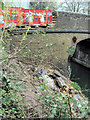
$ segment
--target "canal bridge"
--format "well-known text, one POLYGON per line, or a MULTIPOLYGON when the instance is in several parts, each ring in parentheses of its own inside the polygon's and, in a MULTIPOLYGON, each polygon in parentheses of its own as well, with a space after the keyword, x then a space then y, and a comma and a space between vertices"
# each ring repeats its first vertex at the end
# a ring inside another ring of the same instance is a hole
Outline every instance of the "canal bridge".
MULTIPOLYGON (((56 19, 56 23, 54 27, 47 29, 43 32, 46 34, 39 34, 41 30, 39 28, 39 30, 38 34, 32 30, 27 31, 34 34, 28 34, 24 42, 28 43, 28 47, 29 46, 31 51, 33 51, 33 52, 36 56, 40 55, 40 57, 41 61, 43 57, 44 64, 45 63, 51 63, 65 71, 61 73, 64 74, 66 71, 67 73, 67 61, 69 53, 68 52, 69 47, 72 45, 72 40, 73 36, 76 36, 77 38, 77 43, 79 43, 81 41, 86 40, 87 43, 87 41, 86 39, 90 38, 90 27, 89 29, 90 21, 90 17, 89 15, 81 14, 72 13, 64 12, 59 12, 57 17, 56 19)), ((15 37, 14 41, 15 43, 15 39, 16 39, 15 37)), ((20 38, 19 39, 20 41, 20 38)), ((90 39, 89 40, 90 42, 90 39)), ((16 43, 17 45, 17 42, 16 43)))

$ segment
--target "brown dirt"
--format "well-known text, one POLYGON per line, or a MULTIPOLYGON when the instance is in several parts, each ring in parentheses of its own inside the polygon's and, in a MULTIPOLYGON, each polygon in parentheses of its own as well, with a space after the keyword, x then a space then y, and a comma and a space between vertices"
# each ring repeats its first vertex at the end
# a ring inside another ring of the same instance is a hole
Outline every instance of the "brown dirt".
MULTIPOLYGON (((49 38, 50 36, 49 40, 46 39, 47 37, 47 35, 45 39, 43 36, 42 37, 41 35, 42 39, 40 39, 40 35, 36 35, 33 39, 32 35, 28 35, 30 36, 27 36, 26 40, 23 40, 21 46, 20 45, 21 41, 23 37, 21 36, 15 36, 11 37, 12 39, 7 45, 8 51, 6 51, 10 53, 9 55, 9 59, 7 59, 6 63, 2 64, 3 69, 6 69, 10 79, 11 79, 14 84, 19 81, 23 82, 22 83, 22 85, 20 86, 23 90, 23 92, 22 93, 18 93, 22 96, 24 102, 23 103, 25 106, 25 110, 27 117, 33 116, 31 117, 37 117, 42 118, 42 114, 44 117, 44 112, 46 111, 42 109, 42 104, 40 100, 38 102, 37 97, 38 93, 40 96, 41 94, 36 87, 37 86, 41 86, 39 85, 43 84, 41 80, 38 79, 34 76, 33 67, 38 66, 36 67, 43 65, 46 67, 50 68, 54 68, 57 67, 53 64, 56 63, 55 60, 58 61, 61 59, 54 58, 60 55, 58 54, 62 52, 60 50, 63 48, 63 45, 60 46, 62 46, 60 49, 57 42, 57 45, 54 40, 53 43, 53 48, 49 47, 50 48, 46 47, 47 42, 49 41, 48 45, 49 43, 50 45, 52 40, 50 35, 49 38), (18 51, 18 50, 23 47, 23 51, 18 51), (30 48, 32 50, 28 52, 27 52, 30 48), (25 53, 25 56, 22 55, 25 53), (13 54, 18 53, 15 55, 13 54), (39 46, 38 47, 38 48, 35 47, 39 46), (38 53, 39 51, 40 53, 38 53), (37 55, 39 54, 39 56, 37 55), (15 57, 17 58, 14 58, 15 57)), ((62 62, 60 66, 61 68, 61 69, 57 68, 61 71, 61 73, 66 74, 65 72, 66 70, 67 71, 65 64, 63 63, 62 65, 62 62), (62 66, 65 66, 65 71, 62 68, 62 66)), ((61 53, 61 58, 64 57, 64 59, 66 54, 64 55, 63 55, 61 53)), ((50 92, 53 93, 55 92, 50 89, 50 92)), ((8 38, 6 39, 10 40, 10 38, 8 38)), ((61 43, 63 41, 62 39, 61 43)), ((66 52, 65 50, 64 53, 66 52)), ((59 44, 61 44, 60 42, 59 44)))

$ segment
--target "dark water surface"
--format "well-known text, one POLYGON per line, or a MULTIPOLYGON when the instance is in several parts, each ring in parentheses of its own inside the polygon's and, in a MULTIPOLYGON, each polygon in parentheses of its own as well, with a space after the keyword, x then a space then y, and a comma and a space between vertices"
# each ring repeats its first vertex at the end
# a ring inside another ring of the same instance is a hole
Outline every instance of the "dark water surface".
POLYGON ((68 63, 68 67, 69 75, 70 79, 74 82, 77 82, 81 88, 82 89, 82 93, 86 95, 85 96, 89 98, 90 100, 90 69, 88 69, 84 67, 77 63, 71 61, 69 62, 68 63))

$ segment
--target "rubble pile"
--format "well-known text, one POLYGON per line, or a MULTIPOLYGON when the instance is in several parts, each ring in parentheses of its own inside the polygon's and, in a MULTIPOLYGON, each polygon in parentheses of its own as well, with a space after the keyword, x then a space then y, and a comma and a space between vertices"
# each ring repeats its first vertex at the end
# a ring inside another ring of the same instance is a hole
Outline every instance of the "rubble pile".
POLYGON ((44 83, 49 88, 51 92, 63 93, 67 96, 69 95, 71 97, 77 101, 77 107, 81 108, 83 103, 86 104, 88 104, 88 102, 87 102, 85 97, 80 90, 78 91, 73 87, 72 82, 72 81, 61 74, 58 70, 54 70, 42 67, 38 67, 40 68, 34 68, 34 76, 38 77, 42 84, 44 83))

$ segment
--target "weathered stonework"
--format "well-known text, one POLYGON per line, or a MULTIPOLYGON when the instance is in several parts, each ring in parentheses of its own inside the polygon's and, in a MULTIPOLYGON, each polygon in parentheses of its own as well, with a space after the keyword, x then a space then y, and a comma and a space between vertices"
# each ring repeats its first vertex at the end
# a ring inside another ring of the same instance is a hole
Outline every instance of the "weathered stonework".
POLYGON ((58 12, 58 16, 57 16, 55 28, 62 29, 66 29, 81 30, 88 30, 89 29, 90 15, 82 14, 73 13, 65 12, 58 12))
MULTIPOLYGON (((65 76, 67 72, 67 60, 69 55, 68 50, 69 48, 72 44, 72 37, 75 36, 77 37, 77 42, 79 42, 80 41, 88 38, 88 34, 79 34, 75 33, 77 34, 71 33, 54 33, 52 35, 51 33, 47 34, 43 35, 45 34, 40 35, 42 34, 35 35, 31 34, 28 34, 23 42, 22 46, 23 44, 24 46, 28 43, 26 50, 25 48, 24 50, 27 56, 28 57, 24 58, 26 60, 22 60, 25 62, 29 64, 30 63, 31 65, 31 54, 34 59, 33 55, 34 56, 36 56, 37 62, 39 62, 40 65, 40 61, 42 61, 41 64, 45 63, 44 64, 44 65, 48 63, 50 64, 50 63, 56 66, 62 70, 63 70, 62 73, 63 75, 65 72, 65 76), (31 50, 29 52, 27 55, 27 48, 31 50), (39 58, 40 59, 37 59, 37 57, 39 58), (38 57, 39 56, 40 56, 40 58, 38 57)), ((18 37, 12 36, 13 37, 13 41, 11 41, 10 47, 10 51, 11 49, 13 52, 14 47, 19 47, 20 43, 20 40, 22 40, 22 38, 19 34, 18 37)))

